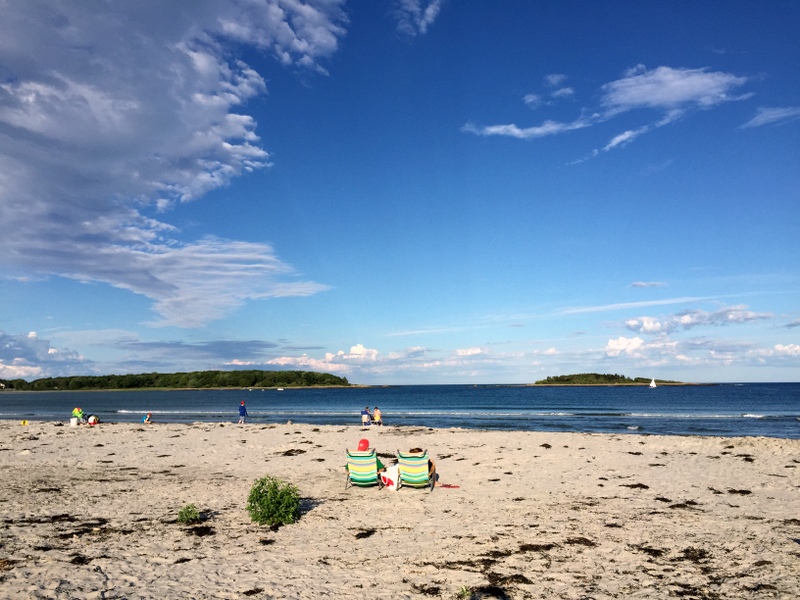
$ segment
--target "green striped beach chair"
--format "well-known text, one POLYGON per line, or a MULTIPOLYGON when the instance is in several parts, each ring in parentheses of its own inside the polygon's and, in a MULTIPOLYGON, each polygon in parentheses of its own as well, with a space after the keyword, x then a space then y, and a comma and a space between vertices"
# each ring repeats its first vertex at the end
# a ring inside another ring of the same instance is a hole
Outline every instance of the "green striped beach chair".
POLYGON ((430 492, 433 490, 435 482, 435 469, 429 469, 429 459, 427 451, 420 453, 403 453, 398 450, 397 454, 398 458, 398 469, 399 477, 398 488, 406 486, 420 488, 428 487, 430 492))
POLYGON ((345 490, 351 485, 362 487, 368 487, 376 485, 382 488, 382 483, 378 474, 377 467, 377 457, 375 449, 365 451, 347 451, 347 476, 345 490))

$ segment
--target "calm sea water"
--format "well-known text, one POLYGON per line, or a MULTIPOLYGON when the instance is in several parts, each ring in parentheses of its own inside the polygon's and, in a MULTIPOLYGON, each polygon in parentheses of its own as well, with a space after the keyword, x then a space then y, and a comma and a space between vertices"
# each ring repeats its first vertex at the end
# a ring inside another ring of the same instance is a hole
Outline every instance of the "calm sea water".
POLYGON ((103 422, 138 422, 146 412, 152 412, 154 422, 199 422, 237 421, 239 402, 245 399, 250 423, 275 423, 288 422, 332 425, 359 425, 361 408, 380 406, 385 424, 442 428, 455 427, 481 429, 690 435, 759 436, 800 439, 800 383, 773 383, 667 387, 534 387, 491 385, 396 386, 381 388, 254 390, 207 390, 84 392, 0 392, 0 420, 68 420, 73 407, 81 406, 87 414, 96 414, 103 422))

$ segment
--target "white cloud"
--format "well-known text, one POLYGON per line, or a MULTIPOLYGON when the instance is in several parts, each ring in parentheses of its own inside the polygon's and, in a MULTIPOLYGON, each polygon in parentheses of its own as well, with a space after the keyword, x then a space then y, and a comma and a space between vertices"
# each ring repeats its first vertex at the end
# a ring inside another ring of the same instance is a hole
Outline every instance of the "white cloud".
POLYGON ((243 111, 244 103, 267 90, 262 76, 243 62, 229 59, 224 43, 231 40, 270 50, 284 63, 319 71, 321 61, 335 51, 346 20, 339 0, 317 0, 304 4, 275 0, 199 1, 191 4, 148 1, 133 3, 52 3, 35 1, 7 4, 0 25, 0 217, 5 226, 0 248, 4 266, 25 272, 104 282, 151 298, 162 323, 191 327, 218 318, 248 299, 319 292, 327 286, 299 281, 268 245, 213 239, 180 243, 174 226, 160 218, 175 202, 190 202, 246 173, 270 166, 270 157, 258 138, 254 119, 243 111), (233 287, 231 273, 239 274, 238 285, 233 287))
POLYGON ((644 345, 644 340, 638 337, 628 338, 621 336, 616 339, 609 339, 605 349, 606 354, 611 357, 616 357, 622 354, 630 356, 636 356, 640 355, 644 345))
POLYGON ((761 126, 771 124, 784 124, 800 118, 800 106, 794 107, 759 107, 755 116, 749 121, 741 126, 743 128, 748 128, 761 126))
POLYGON ((658 281, 650 282, 638 281, 631 284, 630 283, 630 287, 639 288, 659 287, 663 287, 667 285, 666 283, 662 282, 656 282, 658 281))
POLYGON ((473 347, 469 348, 457 349, 454 354, 459 357, 465 357, 476 356, 484 354, 486 352, 482 348, 478 347, 473 347))
POLYGON ((544 77, 544 82, 546 86, 551 87, 559 87, 567 80, 568 76, 564 74, 549 74, 544 77))
POLYGON ((698 69, 674 68, 663 66, 648 71, 643 65, 639 65, 620 79, 606 84, 601 87, 603 94, 602 104, 614 111, 627 111, 640 108, 671 109, 688 106, 709 107, 720 103, 737 99, 730 95, 733 89, 747 83, 747 78, 723 72, 709 72, 706 68, 698 69))
POLYGON ((774 346, 774 352, 778 355, 787 356, 800 357, 800 345, 796 344, 792 344, 784 345, 778 344, 774 346))
POLYGON ((527 94, 523 98, 523 102, 530 108, 534 109, 539 107, 543 101, 541 96, 536 94, 531 93, 527 94))
MULTIPOLYGON (((734 96, 732 91, 749 81, 746 77, 703 69, 674 68, 663 66, 648 70, 641 64, 628 71, 623 78, 605 84, 600 88, 601 96, 600 107, 596 109, 583 108, 580 117, 570 122, 547 120, 540 125, 522 127, 515 124, 480 126, 468 122, 461 130, 465 132, 485 136, 504 136, 519 139, 533 139, 587 128, 609 120, 621 114, 638 109, 654 110, 663 113, 655 121, 620 133, 603 147, 604 151, 622 147, 655 128, 662 127, 675 121, 692 109, 709 108, 724 102, 748 98, 748 94, 734 96)), ((561 98, 574 95, 574 88, 560 86, 566 79, 565 75, 555 74, 546 76, 545 84, 558 89, 551 93, 551 97, 561 98)), ((542 104, 540 96, 530 94, 523 99, 528 104, 536 99, 535 107, 542 104)), ((569 164, 577 164, 591 158, 587 156, 569 164)), ((594 150, 591 156, 597 156, 600 150, 594 150)))
POLYGON ((721 326, 733 324, 742 324, 762 320, 767 320, 775 317, 770 313, 758 313, 751 311, 743 305, 728 307, 724 307, 712 312, 697 310, 687 310, 662 318, 658 318, 646 316, 627 320, 625 324, 626 328, 637 333, 648 334, 667 334, 679 329, 687 330, 699 326, 721 326))
POLYGON ((584 128, 592 125, 591 121, 584 118, 580 118, 570 123, 561 123, 548 120, 537 126, 521 128, 513 124, 499 125, 480 127, 470 124, 465 125, 461 130, 483 136, 503 136, 526 140, 539 138, 584 128))
POLYGON ((641 135, 649 131, 650 127, 648 126, 644 126, 635 130, 629 130, 615 136, 603 149, 604 151, 608 151, 616 147, 626 145, 634 140, 641 135))
POLYGON ((445 0, 396 0, 396 9, 395 13, 398 23, 397 27, 399 32, 411 36, 415 36, 419 34, 425 34, 437 18, 445 0))
POLYGON ((573 96, 575 93, 574 89, 570 87, 565 87, 554 91, 550 94, 554 98, 567 98, 573 96))
POLYGON ((39 337, 35 331, 24 335, 10 335, 0 330, 0 378, 7 379, 16 379, 20 378, 28 380, 50 376, 55 376, 85 374, 85 370, 92 364, 78 353, 67 349, 61 349, 51 346, 50 341, 39 337))

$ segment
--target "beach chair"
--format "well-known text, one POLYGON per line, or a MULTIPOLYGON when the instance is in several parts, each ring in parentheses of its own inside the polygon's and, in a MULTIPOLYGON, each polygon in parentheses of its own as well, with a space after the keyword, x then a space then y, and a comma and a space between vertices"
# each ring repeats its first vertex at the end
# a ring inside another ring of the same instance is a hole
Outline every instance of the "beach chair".
POLYGON ((383 486, 377 470, 377 457, 375 449, 365 451, 347 451, 347 476, 345 490, 351 485, 360 487, 383 486))
POLYGON ((399 476, 398 489, 405 486, 419 488, 423 488, 428 487, 430 492, 434 488, 436 477, 435 468, 429 468, 429 459, 427 451, 420 453, 403 453, 398 450, 397 454, 398 458, 398 472, 399 476))

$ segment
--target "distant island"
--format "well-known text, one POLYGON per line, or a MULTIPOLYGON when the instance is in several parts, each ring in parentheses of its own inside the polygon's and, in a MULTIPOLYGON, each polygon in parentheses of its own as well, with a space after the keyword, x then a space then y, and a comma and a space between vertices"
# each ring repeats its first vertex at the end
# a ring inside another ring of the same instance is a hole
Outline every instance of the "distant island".
MULTIPOLYGON (((639 377, 631 378, 623 375, 613 374, 587 373, 553 376, 549 376, 545 379, 536 381, 534 385, 648 385, 652 379, 639 377)), ((683 382, 655 379, 657 385, 665 384, 680 385, 683 382)))
POLYGON ((331 374, 307 371, 282 371, 239 370, 235 371, 204 371, 169 373, 154 373, 94 376, 82 376, 43 378, 28 382, 22 379, 6 380, 0 379, 0 389, 20 391, 72 391, 130 389, 180 389, 300 387, 350 387, 348 380, 331 374))

